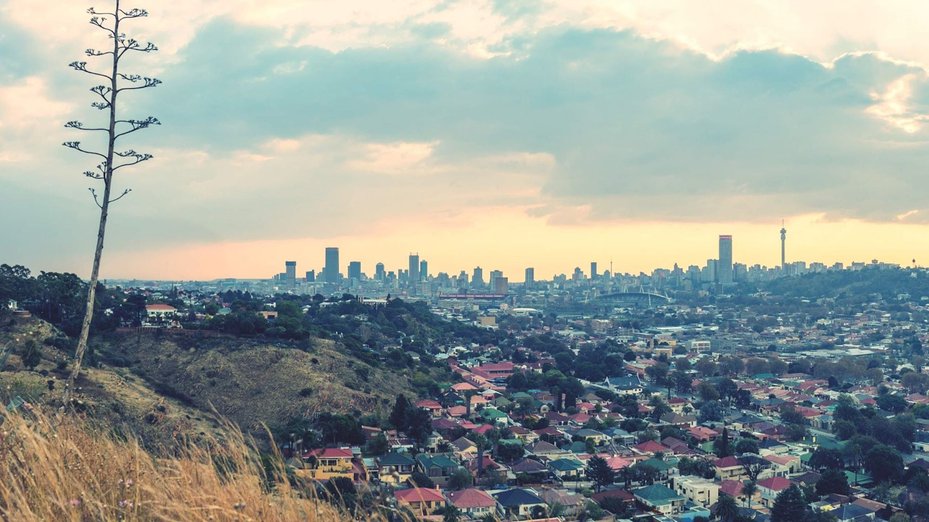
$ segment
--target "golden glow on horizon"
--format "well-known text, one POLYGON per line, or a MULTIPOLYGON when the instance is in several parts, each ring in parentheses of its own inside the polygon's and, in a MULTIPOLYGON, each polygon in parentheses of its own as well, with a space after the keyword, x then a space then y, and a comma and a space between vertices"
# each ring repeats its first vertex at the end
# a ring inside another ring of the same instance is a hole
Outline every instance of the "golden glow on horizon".
MULTIPOLYGON (((514 282, 522 281, 524 267, 535 266, 537 279, 548 279, 559 273, 569 274, 577 266, 587 273, 590 261, 597 261, 601 271, 608 270, 611 259, 616 272, 629 273, 649 272, 654 268, 671 268, 676 261, 683 269, 692 264, 703 266, 708 258, 716 258, 719 234, 733 234, 733 261, 748 264, 777 265, 780 254, 779 223, 685 223, 647 222, 558 226, 547 224, 544 219, 528 217, 520 210, 504 209, 474 217, 466 224, 390 223, 367 235, 326 238, 302 238, 190 245, 150 251, 118 252, 119 245, 112 245, 106 278, 205 280, 228 277, 247 278, 267 278, 283 270, 284 259, 297 261, 298 274, 323 267, 325 246, 339 246, 343 274, 350 261, 361 261, 364 272, 371 275, 377 262, 384 262, 388 271, 406 267, 408 252, 417 252, 429 262, 430 273, 445 272, 454 275, 479 265, 487 272, 498 268, 514 282)), ((919 265, 929 260, 928 225, 870 223, 858 221, 823 221, 822 216, 808 215, 787 219, 787 260, 825 263, 879 260, 908 266, 914 257, 919 265)))

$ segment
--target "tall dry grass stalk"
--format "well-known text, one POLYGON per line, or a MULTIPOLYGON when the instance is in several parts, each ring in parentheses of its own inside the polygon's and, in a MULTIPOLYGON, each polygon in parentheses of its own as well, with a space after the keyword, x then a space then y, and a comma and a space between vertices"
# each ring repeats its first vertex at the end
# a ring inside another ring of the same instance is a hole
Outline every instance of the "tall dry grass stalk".
POLYGON ((346 518, 329 504, 306 496, 305 491, 292 488, 286 479, 265 479, 268 475, 285 477, 281 459, 271 459, 271 474, 253 447, 236 428, 229 426, 224 440, 210 440, 203 444, 181 443, 170 458, 158 458, 147 452, 135 440, 126 440, 72 415, 51 418, 39 413, 3 415, 0 432, 0 520, 12 522, 115 520, 142 521, 334 521, 346 518))

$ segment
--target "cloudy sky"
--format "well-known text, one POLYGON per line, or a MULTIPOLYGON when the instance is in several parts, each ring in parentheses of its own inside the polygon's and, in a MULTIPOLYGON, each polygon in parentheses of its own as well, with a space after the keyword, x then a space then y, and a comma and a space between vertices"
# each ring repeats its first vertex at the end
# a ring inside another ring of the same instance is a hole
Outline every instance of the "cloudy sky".
MULTIPOLYGON (((824 262, 880 259, 905 264, 929 261, 929 50, 923 35, 929 4, 921 0, 839 1, 760 0, 460 1, 153 0, 144 5, 152 16, 131 23, 129 34, 158 44, 161 52, 125 62, 125 71, 159 76, 163 86, 123 97, 126 117, 158 116, 164 124, 124 144, 155 155, 155 160, 120 175, 116 184, 134 191, 112 209, 103 277, 189 278, 264 277, 282 270, 283 259, 296 259, 300 271, 322 266, 324 246, 341 246, 343 261, 359 259, 368 273, 379 260, 391 268, 404 266, 406 253, 418 251, 434 271, 499 267, 519 281, 524 266, 535 266, 539 278, 596 262, 627 272, 704 262, 715 255, 717 234, 733 233, 736 261, 774 265, 779 257, 778 229, 783 218, 788 228, 788 258, 824 262)), ((92 79, 66 67, 102 42, 81 1, 4 0, 0 5, 0 239, 0 262, 88 274, 97 216, 82 173, 94 165, 60 143, 85 137, 62 127, 67 120, 97 121, 102 114, 90 108, 92 79)))

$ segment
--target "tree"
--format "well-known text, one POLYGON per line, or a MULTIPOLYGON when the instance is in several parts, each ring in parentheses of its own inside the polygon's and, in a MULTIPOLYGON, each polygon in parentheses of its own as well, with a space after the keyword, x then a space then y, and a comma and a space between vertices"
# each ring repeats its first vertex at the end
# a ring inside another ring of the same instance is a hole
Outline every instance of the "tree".
POLYGON ((458 468, 449 478, 447 484, 447 488, 453 490, 460 490, 473 486, 473 477, 469 471, 464 468, 458 468))
POLYGON ((702 402, 709 402, 718 400, 720 397, 718 392, 715 387, 711 384, 706 382, 701 382, 697 388, 697 392, 702 402))
POLYGON ((757 482, 759 475, 768 467, 769 463, 768 461, 756 455, 748 455, 740 459, 740 461, 748 476, 751 482, 757 482))
POLYGON ((832 469, 835 470, 840 470, 844 468, 844 462, 841 452, 838 450, 819 447, 812 454, 809 461, 809 465, 814 468, 820 470, 832 469))
POLYGON ((738 440, 735 445, 735 450, 737 454, 751 453, 755 454, 759 454, 759 446, 757 441, 753 439, 748 438, 744 438, 738 440))
POLYGON ((875 482, 893 482, 898 480, 903 474, 904 468, 902 459, 899 453, 893 448, 882 444, 878 444, 866 452, 864 465, 866 470, 871 474, 875 482))
POLYGON ((732 454, 732 451, 729 436, 728 428, 724 427, 722 434, 713 442, 714 451, 719 458, 723 458, 732 454))
POLYGON ((29 339, 24 345, 21 355, 23 366, 31 370, 35 368, 41 361, 41 352, 38 344, 34 339, 29 339))
POLYGON ((447 505, 444 509, 443 518, 443 522, 459 522, 461 514, 459 509, 453 505, 447 505))
POLYGON ((606 485, 612 484, 615 478, 614 472, 604 458, 597 456, 593 456, 588 462, 586 470, 586 474, 588 478, 595 483, 598 493, 602 487, 606 485))
POLYGON ((715 513, 721 522, 734 522, 738 517, 738 507, 734 498, 725 494, 720 494, 716 505, 716 509, 715 513))
POLYGON ((409 418, 412 407, 409 400, 402 393, 396 397, 394 406, 389 416, 388 420, 393 427, 399 430, 403 430, 408 426, 409 418))
POLYGON ((699 408, 698 418, 699 422, 703 423, 713 421, 721 421, 725 413, 722 406, 719 401, 707 401, 699 408))
POLYGON ((746 507, 751 507, 751 502, 754 495, 758 489, 756 482, 750 481, 743 484, 742 493, 745 497, 746 501, 746 507))
POLYGON ((905 398, 899 395, 889 393, 878 396, 876 400, 877 405, 882 409, 894 413, 900 413, 906 410, 907 406, 905 398))
POLYGON ((771 522, 796 522, 805 520, 807 513, 807 502, 799 488, 794 484, 779 494, 776 498, 771 511, 771 522))
POLYGON ((692 390, 692 379, 689 374, 681 370, 677 370, 671 373, 671 378, 674 387, 677 392, 683 394, 689 394, 692 390))
POLYGON ((90 190, 100 211, 96 244, 85 306, 85 311, 78 340, 73 367, 65 389, 66 402, 80 371, 87 347, 91 323, 93 319, 95 301, 110 205, 126 196, 131 189, 126 189, 118 196, 113 197, 113 178, 116 171, 150 160, 152 155, 138 152, 132 149, 117 150, 117 143, 120 139, 136 132, 161 124, 157 118, 150 116, 140 120, 121 118, 116 99, 121 93, 151 88, 161 84, 160 80, 135 74, 127 74, 122 71, 122 59, 132 53, 150 53, 158 50, 152 43, 145 44, 127 36, 123 31, 123 23, 149 15, 145 9, 122 9, 119 0, 114 0, 113 12, 98 12, 92 7, 88 11, 92 16, 90 23, 105 32, 111 41, 112 47, 107 50, 86 49, 86 56, 105 59, 109 71, 101 72, 88 68, 87 62, 76 61, 69 64, 74 70, 104 79, 104 84, 95 86, 90 90, 102 101, 95 101, 90 105, 96 109, 108 111, 108 124, 104 127, 86 127, 80 121, 69 121, 65 127, 85 132, 102 133, 107 143, 105 152, 97 151, 83 147, 79 141, 64 142, 64 146, 102 160, 96 167, 96 171, 84 171, 86 176, 103 184, 103 192, 99 196, 94 188, 90 190))
POLYGON ((915 372, 911 372, 906 374, 901 378, 901 382, 908 391, 912 393, 925 393, 929 385, 929 375, 915 372))
POLYGON ((822 475, 815 487, 817 494, 822 496, 832 494, 849 495, 850 489, 846 475, 841 471, 834 469, 827 469, 822 475))

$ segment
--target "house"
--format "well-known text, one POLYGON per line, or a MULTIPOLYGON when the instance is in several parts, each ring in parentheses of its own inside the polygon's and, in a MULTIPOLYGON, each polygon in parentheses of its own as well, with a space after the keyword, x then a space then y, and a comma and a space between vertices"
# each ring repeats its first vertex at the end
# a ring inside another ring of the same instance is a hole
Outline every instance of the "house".
POLYGON ((176 318, 177 314, 177 310, 175 307, 165 304, 148 304, 146 307, 146 313, 147 321, 156 323, 170 321, 176 318))
POLYGON ((586 500, 584 496, 577 493, 572 493, 564 490, 552 489, 551 488, 539 490, 539 495, 548 505, 551 511, 558 508, 562 517, 575 518, 586 509, 586 500))
POLYGON ((852 503, 850 504, 844 504, 834 509, 828 511, 828 513, 836 518, 837 522, 869 522, 874 520, 876 513, 872 510, 857 504, 852 503))
POLYGON ((416 487, 397 491, 394 494, 399 506, 405 507, 409 509, 413 512, 421 516, 429 515, 433 513, 438 509, 444 507, 446 503, 445 497, 437 489, 416 487))
POLYGON ((694 503, 703 507, 709 507, 717 502, 720 490, 720 484, 700 477, 688 476, 680 476, 674 478, 673 483, 674 490, 694 503))
POLYGON ((550 469, 537 460, 529 458, 524 458, 514 463, 510 468, 512 472, 518 476, 523 475, 532 480, 541 480, 548 476, 550 469))
POLYGON ((657 453, 668 454, 670 453, 669 448, 653 440, 648 440, 636 445, 631 448, 634 452, 644 455, 653 455, 657 453))
POLYGON ((611 391, 619 395, 637 395, 642 393, 644 389, 644 386, 637 374, 626 375, 628 376, 616 377, 609 377, 604 381, 604 385, 611 391))
POLYGON ((461 467, 457 461, 444 454, 431 454, 421 453, 415 457, 417 468, 438 486, 445 487, 450 477, 461 467))
POLYGON ((424 409, 430 412, 431 416, 436 417, 440 417, 442 413, 443 408, 441 404, 437 401, 429 399, 424 399, 416 402, 415 405, 418 408, 424 409))
POLYGON ((582 441, 586 442, 589 441, 596 446, 599 446, 610 442, 610 437, 599 431, 587 428, 583 428, 576 431, 572 436, 572 440, 577 441, 582 441))
POLYGON ((547 513, 547 505, 543 499, 533 490, 524 488, 514 488, 496 493, 493 495, 497 502, 498 506, 498 513, 503 517, 518 520, 524 520, 544 517, 547 513))
POLYGON ((775 501, 777 496, 792 485, 791 481, 783 477, 770 477, 757 482, 757 487, 761 502, 765 507, 769 508, 773 507, 775 501))
POLYGON ((686 500, 686 498, 663 484, 655 484, 634 490, 632 492, 636 500, 646 508, 663 515, 670 516, 680 513, 686 500))
POLYGON ((324 448, 312 450, 303 455, 303 459, 307 466, 308 474, 315 480, 326 480, 339 477, 347 478, 357 480, 353 463, 353 454, 350 448, 324 448))
POLYGON ((378 472, 381 482, 394 485, 400 485, 410 479, 415 465, 414 459, 405 454, 395 452, 391 452, 378 459, 378 472))
POLYGON ((478 448, 474 442, 464 437, 460 437, 450 443, 456 455, 461 459, 467 459, 472 457, 477 454, 478 448))
POLYGON ((448 493, 448 502, 458 508, 462 514, 472 519, 480 519, 493 514, 496 510, 496 500, 489 494, 482 490, 470 488, 459 491, 453 491, 448 493))
POLYGON ((577 459, 571 458, 563 458, 551 461, 547 465, 554 475, 563 481, 576 481, 581 479, 584 475, 585 465, 577 459))
POLYGON ((799 456, 789 455, 780 455, 770 454, 764 456, 763 459, 769 462, 770 466, 764 473, 765 476, 777 476, 784 477, 795 474, 800 472, 802 468, 801 462, 799 456))
POLYGON ((730 456, 715 460, 714 462, 714 466, 716 470, 716 476, 721 480, 739 480, 746 477, 745 470, 740 461, 736 457, 730 456))

